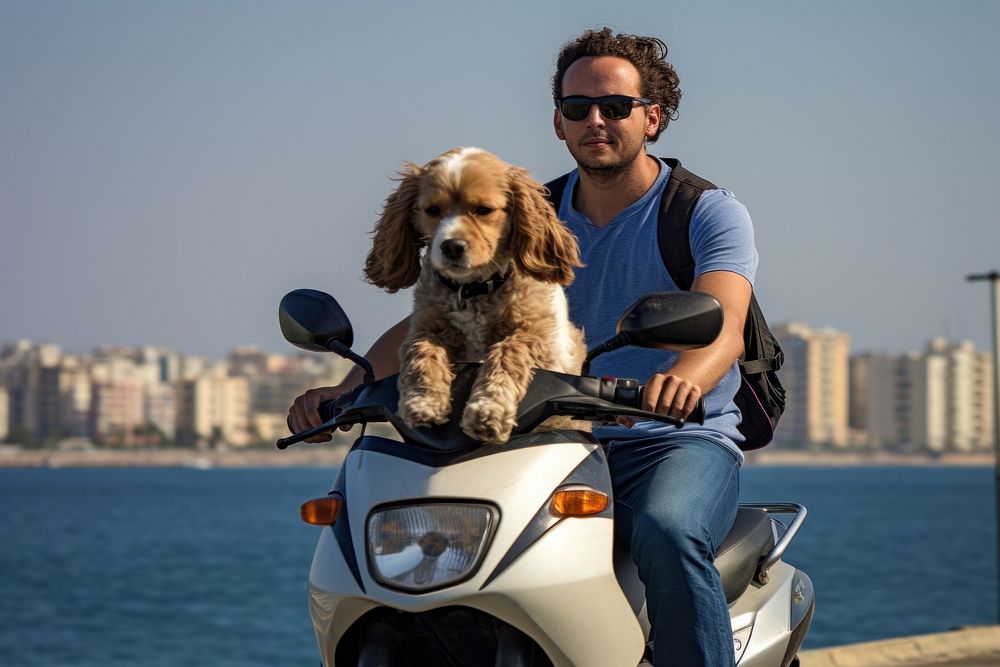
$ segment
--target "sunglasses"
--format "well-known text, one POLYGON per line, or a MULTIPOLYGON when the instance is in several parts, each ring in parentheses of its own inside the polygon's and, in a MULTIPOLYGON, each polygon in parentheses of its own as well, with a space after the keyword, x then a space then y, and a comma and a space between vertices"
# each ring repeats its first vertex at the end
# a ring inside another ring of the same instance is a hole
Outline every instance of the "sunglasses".
POLYGON ((650 99, 620 95, 609 95, 596 98, 578 95, 564 97, 558 100, 557 105, 561 113, 568 121, 582 121, 589 115, 591 106, 597 104, 603 117, 610 120, 621 120, 629 117, 636 103, 645 106, 652 104, 650 99))

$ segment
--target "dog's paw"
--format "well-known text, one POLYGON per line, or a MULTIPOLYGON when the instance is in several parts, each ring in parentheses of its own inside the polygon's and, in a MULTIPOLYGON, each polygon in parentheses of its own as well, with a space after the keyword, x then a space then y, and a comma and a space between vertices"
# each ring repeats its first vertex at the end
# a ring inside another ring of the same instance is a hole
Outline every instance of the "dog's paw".
POLYGON ((470 401, 464 410, 460 426, 465 434, 488 445, 501 444, 507 441, 515 424, 515 410, 507 409, 499 401, 481 398, 470 401))
POLYGON ((446 394, 435 395, 427 391, 401 396, 398 406, 398 415, 410 428, 424 427, 447 422, 451 413, 450 396, 446 394))

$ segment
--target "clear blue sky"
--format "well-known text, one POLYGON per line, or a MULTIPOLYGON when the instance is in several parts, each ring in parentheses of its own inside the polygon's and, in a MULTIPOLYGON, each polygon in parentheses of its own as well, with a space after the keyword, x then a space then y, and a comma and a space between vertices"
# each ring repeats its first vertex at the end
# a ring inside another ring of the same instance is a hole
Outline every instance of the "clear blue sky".
POLYGON ((1000 2, 863 2, 420 2, 65 2, 0 0, 0 342, 26 337, 81 351, 100 343, 168 345, 189 353, 219 356, 236 344, 256 343, 275 351, 288 350, 277 332, 275 306, 285 291, 305 285, 335 293, 352 317, 361 349, 410 309, 408 294, 386 295, 359 280, 370 231, 402 160, 422 162, 455 145, 479 145, 547 180, 571 167, 570 157, 552 133, 549 83, 558 47, 584 29, 600 25, 665 38, 683 85, 680 117, 653 148, 736 192, 754 217, 761 262, 756 291, 771 321, 794 319, 851 332, 853 350, 906 351, 939 334, 989 347, 988 287, 964 282, 967 273, 1000 268, 1000 218, 992 206, 1000 147, 1000 2))

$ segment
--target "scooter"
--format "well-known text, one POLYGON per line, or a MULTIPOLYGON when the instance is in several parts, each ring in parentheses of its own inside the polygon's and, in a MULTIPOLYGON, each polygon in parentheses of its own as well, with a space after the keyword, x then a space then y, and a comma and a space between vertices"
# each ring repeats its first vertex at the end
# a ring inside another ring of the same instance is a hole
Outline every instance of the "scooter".
MULTIPOLYGON (((295 290, 284 297, 278 311, 284 338, 302 349, 336 352, 362 366, 366 379, 357 389, 320 407, 326 423, 278 441, 279 449, 342 426, 363 425, 328 494, 302 505, 302 520, 322 527, 309 576, 309 607, 323 665, 423 665, 633 667, 650 658, 644 590, 625 543, 614 538, 612 484, 602 446, 589 432, 535 429, 551 416, 564 416, 601 423, 614 422, 620 415, 681 425, 677 420, 641 410, 641 386, 634 380, 587 376, 591 358, 624 345, 682 348, 709 344, 721 329, 722 309, 712 297, 692 291, 644 296, 622 315, 614 338, 590 352, 580 377, 538 369, 517 414, 517 426, 507 444, 485 448, 458 429, 459 418, 480 364, 456 364, 451 420, 439 426, 410 428, 397 417, 396 375, 375 381, 370 364, 350 349, 354 335, 347 316, 332 296, 313 290, 295 290), (401 439, 365 434, 365 424, 388 421, 401 439)), ((814 612, 814 591, 809 577, 781 559, 806 516, 805 507, 792 503, 741 505, 733 529, 719 547, 716 562, 729 605, 736 659, 740 667, 798 666, 797 654, 814 612), (791 515, 787 526, 776 517, 791 515)))

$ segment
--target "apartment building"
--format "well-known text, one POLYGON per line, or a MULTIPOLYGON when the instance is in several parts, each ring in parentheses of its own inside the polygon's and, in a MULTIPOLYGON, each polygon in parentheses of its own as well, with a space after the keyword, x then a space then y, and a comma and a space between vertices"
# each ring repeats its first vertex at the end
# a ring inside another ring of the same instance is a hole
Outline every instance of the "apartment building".
POLYGON ((59 346, 51 344, 42 344, 32 349, 29 355, 26 371, 23 409, 24 425, 31 429, 37 439, 43 440, 59 435, 59 424, 58 420, 60 408, 59 398, 60 358, 61 354, 59 346))
POLYGON ((0 386, 0 442, 4 442, 8 436, 9 430, 9 397, 8 393, 4 387, 0 386))
POLYGON ((138 377, 112 377, 95 381, 92 386, 91 426, 90 430, 92 439, 99 444, 109 446, 135 446, 138 442, 137 433, 144 424, 143 383, 138 377))
POLYGON ((58 429, 61 436, 68 438, 88 438, 91 433, 91 415, 93 400, 93 385, 88 364, 78 357, 64 355, 60 361, 59 372, 59 391, 58 429))
POLYGON ((780 372, 780 379, 786 391, 786 407, 776 432, 775 441, 793 447, 825 446, 844 447, 850 443, 848 420, 849 406, 849 335, 832 329, 814 329, 802 323, 793 322, 771 327, 786 357, 780 372))
POLYGON ((179 442, 194 444, 203 447, 225 445, 243 447, 250 443, 250 430, 249 384, 246 378, 225 375, 225 366, 220 366, 194 379, 180 381, 178 388, 178 397, 176 405, 176 436, 179 442))

